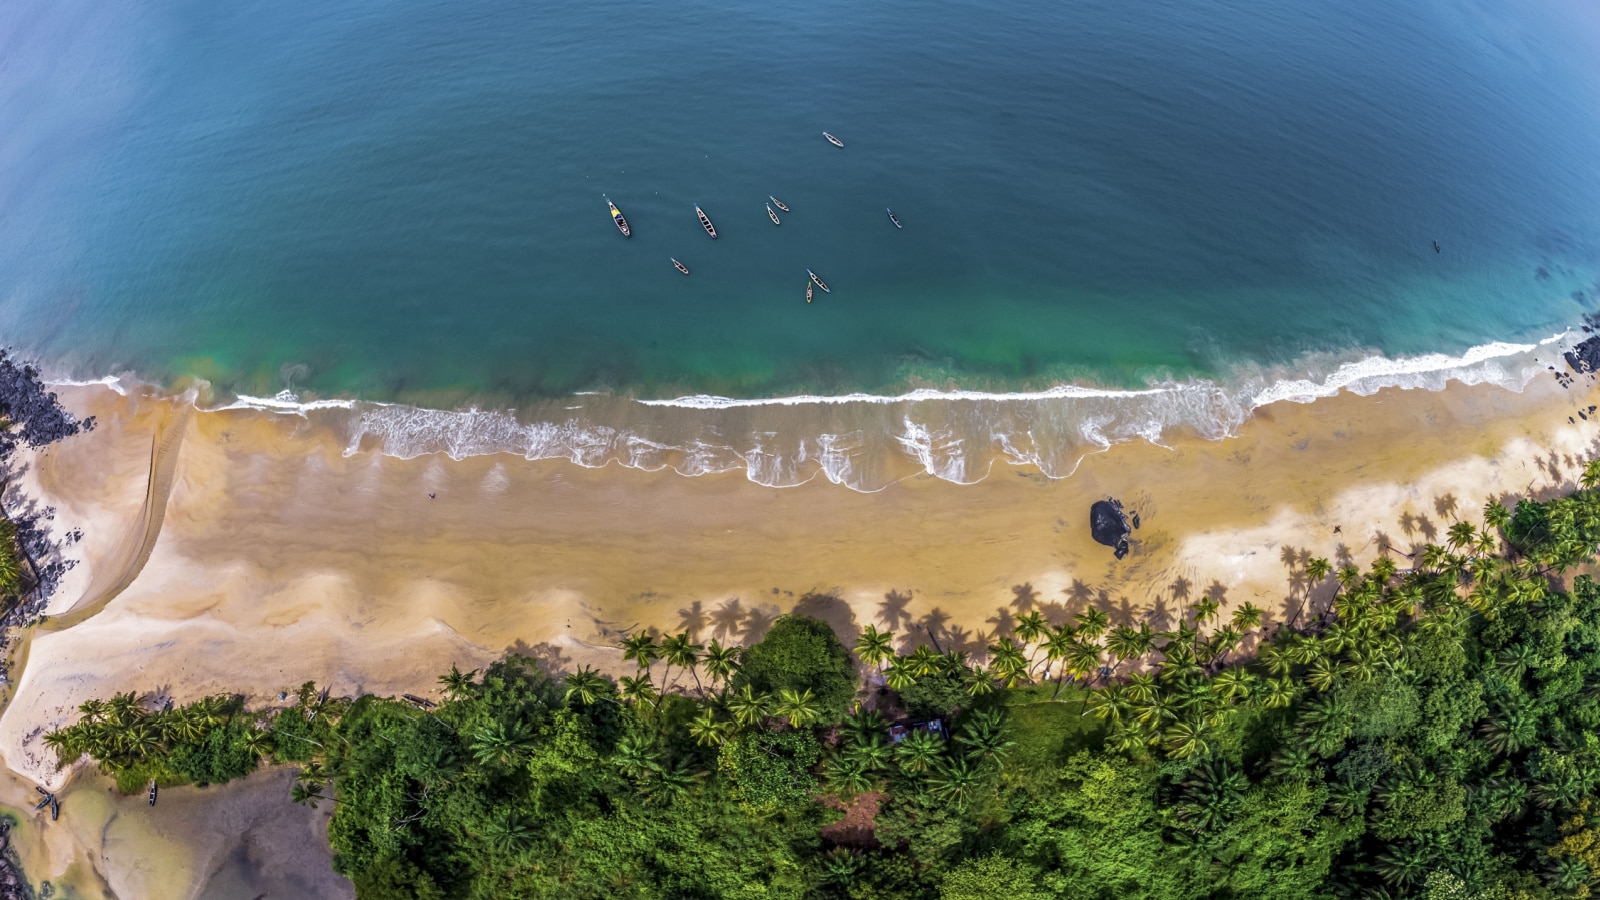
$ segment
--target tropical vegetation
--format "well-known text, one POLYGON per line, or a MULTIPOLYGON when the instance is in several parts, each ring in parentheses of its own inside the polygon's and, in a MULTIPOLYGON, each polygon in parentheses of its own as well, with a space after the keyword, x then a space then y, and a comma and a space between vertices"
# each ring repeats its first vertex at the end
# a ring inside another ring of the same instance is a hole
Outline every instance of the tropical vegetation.
POLYGON ((336 866, 365 898, 507 897, 1080 898, 1318 898, 1534 900, 1588 897, 1600 877, 1600 585, 1581 572, 1600 544, 1600 465, 1591 464, 1570 496, 1483 507, 1482 524, 1453 523, 1441 544, 1379 557, 1366 571, 1321 559, 1295 559, 1296 601, 1278 622, 1259 606, 1202 595, 1169 623, 1116 617, 1093 605, 1067 618, 1028 608, 974 660, 958 650, 870 625, 844 638, 820 620, 787 616, 747 648, 641 631, 620 644, 630 673, 616 679, 586 667, 562 673, 513 655, 477 672, 448 672, 437 709, 373 696, 334 702, 307 686, 291 707, 252 715, 225 697, 151 713, 123 694, 49 737, 65 762, 87 751, 111 773, 217 782, 246 772, 264 758, 303 764, 295 800, 333 804, 329 833, 336 866))

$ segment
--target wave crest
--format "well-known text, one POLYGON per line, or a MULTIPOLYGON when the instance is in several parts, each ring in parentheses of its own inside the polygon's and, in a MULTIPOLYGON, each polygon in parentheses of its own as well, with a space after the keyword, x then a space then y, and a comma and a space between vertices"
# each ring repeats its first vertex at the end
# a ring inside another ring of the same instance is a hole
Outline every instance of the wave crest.
POLYGON ((747 399, 697 395, 668 399, 641 399, 589 393, 515 409, 428 409, 401 404, 339 399, 303 401, 287 391, 271 398, 240 396, 219 407, 299 415, 327 422, 342 433, 346 456, 366 448, 404 459, 437 452, 454 458, 511 452, 531 460, 562 459, 587 468, 615 464, 648 471, 670 469, 686 476, 743 471, 751 481, 775 487, 797 486, 819 477, 858 491, 874 491, 919 472, 962 485, 986 478, 996 463, 1035 467, 1052 479, 1070 476, 1085 455, 1138 439, 1160 444, 1178 430, 1211 440, 1231 436, 1256 408, 1278 402, 1309 402, 1345 391, 1366 395, 1387 387, 1441 390, 1448 382, 1491 383, 1519 391, 1544 368, 1535 353, 1555 357, 1573 340, 1565 332, 1536 344, 1495 343, 1471 348, 1461 355, 1429 354, 1414 357, 1304 360, 1295 369, 1326 374, 1293 376, 1269 369, 1242 370, 1225 383, 1204 380, 1156 383, 1135 391, 1061 385, 1038 391, 1007 393, 922 388, 895 395, 851 394, 747 399))

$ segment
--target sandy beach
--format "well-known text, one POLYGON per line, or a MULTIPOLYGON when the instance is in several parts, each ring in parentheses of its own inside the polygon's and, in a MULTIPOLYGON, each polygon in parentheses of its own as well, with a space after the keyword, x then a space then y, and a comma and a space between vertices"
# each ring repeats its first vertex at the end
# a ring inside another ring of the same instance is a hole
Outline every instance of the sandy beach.
MULTIPOLYGON (((62 390, 63 403, 100 425, 33 458, 24 489, 57 509, 56 529, 84 533, 69 553, 78 560, 43 623, 21 642, 0 730, 0 754, 18 782, 63 783, 39 737, 73 718, 79 702, 125 690, 162 693, 182 702, 213 692, 239 692, 261 705, 308 679, 345 693, 433 693, 441 670, 478 667, 510 650, 620 672, 619 634, 640 626, 741 643, 758 637, 776 616, 799 608, 840 625, 886 624, 906 640, 978 651, 1029 607, 1058 620, 1093 603, 1120 620, 1169 622, 1187 600, 1209 592, 1229 603, 1254 602, 1282 622, 1307 602, 1303 563, 1313 555, 1364 564, 1381 552, 1408 553, 1461 517, 1477 522, 1485 499, 1558 490, 1600 446, 1600 428, 1574 415, 1596 400, 1587 380, 1567 389, 1543 377, 1519 393, 1483 384, 1264 406, 1230 440, 1124 444, 1086 458, 1074 476, 1053 481, 1028 468, 999 468, 982 483, 961 486, 920 475, 867 495, 820 480, 787 490, 761 487, 736 474, 694 477, 501 456, 399 459, 364 450, 345 456, 339 438, 312 418, 247 410, 197 412, 189 401, 96 385, 62 390), (1120 562, 1088 536, 1088 505, 1110 494, 1141 515, 1130 556, 1120 562)), ((55 877, 101 849, 77 824, 31 858, 33 879, 55 877)), ((132 870, 104 872, 103 880, 133 884, 132 870)), ((198 862, 173 882, 201 885, 198 862)), ((19 787, 0 799, 18 805, 31 793, 19 787)), ((96 863, 113 869, 138 865, 124 857, 96 863)), ((79 803, 78 820, 107 815, 79 803)))

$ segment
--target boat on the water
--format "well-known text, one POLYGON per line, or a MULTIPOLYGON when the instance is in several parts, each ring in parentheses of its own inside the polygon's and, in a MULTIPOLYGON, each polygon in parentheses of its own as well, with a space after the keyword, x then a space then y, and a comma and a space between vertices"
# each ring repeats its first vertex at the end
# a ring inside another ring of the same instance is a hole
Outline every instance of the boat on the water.
POLYGON ((781 225, 779 218, 769 203, 766 209, 774 225, 781 225))
POLYGON ((624 237, 631 237, 631 230, 629 225, 625 218, 618 208, 607 198, 607 204, 614 222, 624 237))
POLYGON ((773 205, 774 205, 780 210, 784 212, 790 211, 788 206, 774 196, 769 195, 769 199, 773 205))
POLYGON ((843 142, 833 135, 825 131, 822 134, 828 141, 837 147, 842 148, 845 146, 843 142))
POLYGON ((683 264, 675 258, 671 258, 671 261, 674 267, 684 275, 689 275, 690 273, 689 269, 683 264))
POLYGON ((814 271, 807 269, 810 278, 815 284, 819 288, 826 293, 831 293, 831 289, 826 285, 814 271))
POLYGON ((806 303, 811 304, 813 297, 813 288, 812 283, 808 280, 806 287, 806 303))
POLYGON ((888 216, 895 226, 898 229, 902 227, 900 222, 891 209, 886 209, 888 216))
POLYGON ((716 229, 709 218, 697 204, 695 210, 700 222, 705 230, 711 238, 716 239, 717 235, 716 229))

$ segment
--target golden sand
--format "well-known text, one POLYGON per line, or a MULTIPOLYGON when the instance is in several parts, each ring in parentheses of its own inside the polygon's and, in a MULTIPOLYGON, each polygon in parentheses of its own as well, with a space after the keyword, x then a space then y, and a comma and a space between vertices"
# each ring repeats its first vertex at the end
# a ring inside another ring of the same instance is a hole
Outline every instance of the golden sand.
MULTIPOLYGON (((1033 469, 998 467, 986 481, 962 487, 922 475, 866 495, 820 480, 787 490, 762 487, 735 473, 695 477, 498 456, 401 460, 362 450, 346 457, 335 434, 297 416, 248 411, 195 412, 188 402, 94 386, 63 390, 64 403, 100 426, 38 455, 26 477, 29 491, 58 508, 57 528, 82 527, 85 539, 70 552, 82 560, 16 658, 15 689, 0 721, 0 756, 19 777, 61 783, 39 737, 71 719, 82 700, 124 690, 165 692, 181 702, 212 692, 240 692, 259 705, 309 679, 344 693, 433 693, 436 675, 454 663, 474 669, 516 647, 557 661, 621 670, 618 635, 637 626, 743 642, 796 606, 842 625, 886 624, 912 640, 978 651, 1030 606, 1059 619, 1094 603, 1121 620, 1151 615, 1160 624, 1202 591, 1267 607, 1274 622, 1292 615, 1305 600, 1304 561, 1314 555, 1364 564, 1388 546, 1405 553, 1461 517, 1478 522, 1484 499, 1558 490, 1599 447, 1600 427, 1568 417, 1594 401, 1592 388, 1540 379, 1519 394, 1486 384, 1434 392, 1400 390, 1265 407, 1224 442, 1177 438, 1169 448, 1134 442, 1088 457, 1070 479, 1050 480, 1033 469), (1088 536, 1088 505, 1111 494, 1141 516, 1131 556, 1120 562, 1088 536)), ((58 850, 46 867, 59 872, 74 854, 58 850)))

